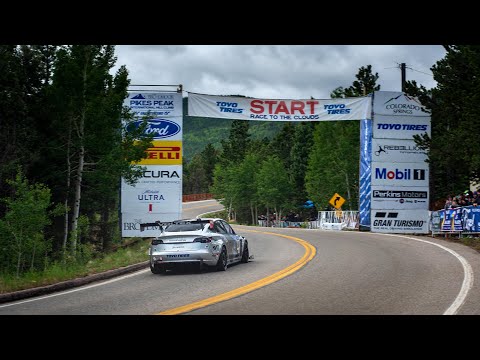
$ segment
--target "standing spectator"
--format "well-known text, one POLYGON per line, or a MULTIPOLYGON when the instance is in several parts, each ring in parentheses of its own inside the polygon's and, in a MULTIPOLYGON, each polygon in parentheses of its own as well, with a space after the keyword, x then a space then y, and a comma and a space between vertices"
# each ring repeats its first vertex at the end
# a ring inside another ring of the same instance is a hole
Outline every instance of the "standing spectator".
POLYGON ((444 208, 445 209, 449 209, 451 208, 452 202, 453 200, 451 195, 449 195, 445 203, 444 208))

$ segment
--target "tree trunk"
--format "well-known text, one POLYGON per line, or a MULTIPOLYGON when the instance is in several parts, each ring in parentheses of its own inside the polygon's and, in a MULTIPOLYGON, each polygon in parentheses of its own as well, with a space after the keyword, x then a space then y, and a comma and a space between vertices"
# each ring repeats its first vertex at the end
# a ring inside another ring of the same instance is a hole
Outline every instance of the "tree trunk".
POLYGON ((250 207, 252 219, 252 225, 255 225, 255 218, 254 207, 252 203, 250 203, 250 207))
POLYGON ((102 241, 102 249, 104 253, 110 249, 111 240, 109 224, 109 210, 107 205, 104 205, 101 215, 101 221, 100 225, 102 241))
POLYGON ((63 254, 63 261, 65 264, 66 257, 67 243, 69 231, 68 232, 69 226, 69 217, 68 200, 70 191, 71 181, 71 163, 70 159, 71 139, 72 128, 71 127, 71 119, 70 122, 67 144, 67 179, 66 183, 67 187, 64 204, 64 212, 65 210, 64 217, 65 217, 64 224, 64 232, 62 248, 63 254))
POLYGON ((81 188, 85 157, 84 136, 84 132, 86 112, 86 101, 87 79, 87 70, 88 58, 83 69, 83 105, 77 129, 77 133, 79 140, 79 145, 78 164, 75 185, 75 193, 72 224, 72 252, 75 258, 76 252, 78 236, 78 220, 80 212, 81 188))
POLYGON ((34 267, 35 254, 36 250, 36 244, 34 244, 33 252, 32 257, 30 269, 31 270, 33 271, 34 267))
POLYGON ((345 173, 345 177, 347 192, 347 196, 349 204, 349 207, 351 211, 351 195, 350 191, 349 180, 348 173, 345 173))

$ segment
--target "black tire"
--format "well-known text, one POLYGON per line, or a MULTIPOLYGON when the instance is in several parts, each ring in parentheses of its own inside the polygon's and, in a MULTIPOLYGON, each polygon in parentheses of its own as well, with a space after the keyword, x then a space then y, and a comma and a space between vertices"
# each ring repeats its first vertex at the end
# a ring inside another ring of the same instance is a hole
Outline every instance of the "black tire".
POLYGON ((166 272, 165 266, 156 264, 152 266, 151 262, 150 265, 150 269, 153 274, 165 274, 166 272))
POLYGON ((219 257, 216 268, 217 268, 217 271, 226 271, 227 267, 227 260, 228 262, 227 252, 225 246, 224 248, 223 246, 222 251, 219 257))
POLYGON ((241 260, 242 263, 248 263, 249 259, 249 253, 248 244, 249 243, 245 242, 241 260))

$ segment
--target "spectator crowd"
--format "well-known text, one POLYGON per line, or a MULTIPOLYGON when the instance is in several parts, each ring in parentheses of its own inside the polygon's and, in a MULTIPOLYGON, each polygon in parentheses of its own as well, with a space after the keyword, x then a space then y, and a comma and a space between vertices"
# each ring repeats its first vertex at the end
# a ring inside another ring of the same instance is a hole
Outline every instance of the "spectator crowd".
POLYGON ((480 206, 480 188, 475 191, 467 190, 463 193, 455 196, 451 195, 448 196, 444 206, 444 210, 460 207, 469 206, 473 205, 474 206, 480 206))

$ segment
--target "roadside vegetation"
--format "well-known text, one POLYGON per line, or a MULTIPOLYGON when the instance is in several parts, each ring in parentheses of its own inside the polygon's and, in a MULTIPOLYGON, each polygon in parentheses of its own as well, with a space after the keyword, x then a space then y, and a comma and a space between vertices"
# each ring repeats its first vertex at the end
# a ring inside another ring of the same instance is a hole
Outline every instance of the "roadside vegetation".
MULTIPOLYGON (((140 240, 131 246, 122 247, 131 240, 121 237, 119 226, 120 178, 132 184, 142 175, 141 169, 131 164, 145 157, 145 151, 151 144, 151 136, 143 135, 144 127, 124 135, 122 119, 128 123, 133 117, 123 104, 130 82, 127 68, 121 65, 114 75, 110 73, 116 62, 114 45, 0 45, 0 197, 0 291, 4 292, 63 280, 146 260, 147 240, 140 240)), ((288 122, 264 125, 238 120, 229 122, 230 132, 214 130, 212 119, 190 118, 185 115, 185 127, 200 130, 203 122, 210 124, 209 133, 223 136, 204 140, 203 151, 197 142, 183 163, 183 194, 212 193, 227 209, 218 216, 240 224, 256 224, 259 215, 275 213, 278 218, 292 211, 305 218, 312 210, 302 207, 306 200, 312 200, 316 207, 313 211, 324 210, 334 192, 346 199, 343 210, 357 210, 359 195, 359 127, 357 121, 319 122, 288 122)), ((419 98, 432 112, 432 137, 415 138, 418 146, 427 150, 430 164, 430 197, 432 204, 469 188, 470 183, 480 182, 480 144, 477 130, 480 126, 480 110, 477 97, 480 87, 480 46, 446 46, 446 56, 430 68, 438 85, 430 90, 407 80, 406 93, 419 98)), ((351 85, 341 86, 331 91, 331 98, 364 96, 380 89, 379 76, 369 64, 361 67, 351 85)), ((478 248, 477 239, 456 239, 478 248)))
POLYGON ((93 252, 88 253, 84 252, 82 261, 64 264, 58 261, 47 265, 44 270, 32 270, 24 272, 19 278, 13 274, 4 274, 0 275, 0 293, 5 293, 58 283, 62 281, 69 280, 86 276, 143 262, 148 260, 148 250, 150 243, 150 239, 136 238, 127 238, 124 245, 108 253, 93 258, 93 252))

